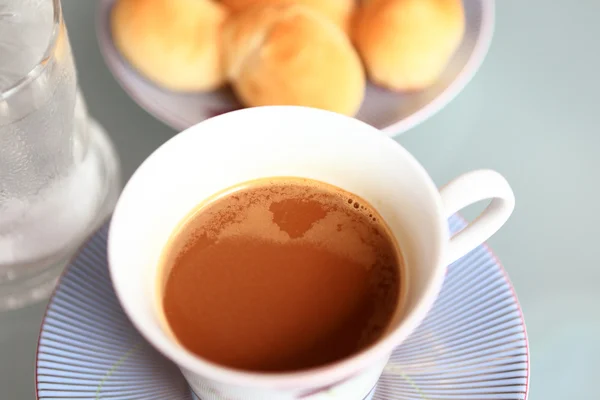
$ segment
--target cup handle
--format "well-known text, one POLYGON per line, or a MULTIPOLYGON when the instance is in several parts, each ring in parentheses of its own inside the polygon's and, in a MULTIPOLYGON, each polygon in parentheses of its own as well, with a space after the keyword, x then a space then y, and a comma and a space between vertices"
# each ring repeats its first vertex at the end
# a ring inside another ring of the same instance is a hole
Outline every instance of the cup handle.
POLYGON ((440 194, 444 210, 447 217, 468 206, 482 200, 493 199, 487 207, 474 221, 470 223, 461 231, 451 237, 445 258, 445 266, 460 258, 488 239, 503 226, 512 213, 515 205, 515 199, 513 191, 504 177, 495 171, 489 170, 477 170, 462 175, 451 181, 440 189, 440 194))

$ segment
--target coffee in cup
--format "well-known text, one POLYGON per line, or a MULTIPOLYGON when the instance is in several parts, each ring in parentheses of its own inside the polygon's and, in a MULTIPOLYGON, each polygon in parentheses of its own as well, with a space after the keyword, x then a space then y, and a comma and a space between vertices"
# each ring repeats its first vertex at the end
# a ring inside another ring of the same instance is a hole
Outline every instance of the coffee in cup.
POLYGON ((177 227, 163 252, 159 282, 159 309, 165 326, 182 346, 199 357, 226 367, 257 372, 289 372, 318 367, 341 360, 371 345, 382 336, 401 301, 404 268, 400 249, 388 226, 373 206, 358 196, 326 183, 304 178, 273 177, 242 183, 219 193, 198 205, 177 227))

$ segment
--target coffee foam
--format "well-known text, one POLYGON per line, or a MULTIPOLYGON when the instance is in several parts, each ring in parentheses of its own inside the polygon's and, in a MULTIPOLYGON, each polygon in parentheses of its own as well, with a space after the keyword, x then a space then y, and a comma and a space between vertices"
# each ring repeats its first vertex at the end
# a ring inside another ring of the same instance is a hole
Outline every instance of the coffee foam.
POLYGON ((194 225, 193 234, 180 251, 185 251, 202 240, 208 245, 218 241, 237 236, 245 236, 282 244, 293 242, 317 245, 328 251, 371 269, 376 264, 380 255, 377 249, 386 238, 381 236, 385 228, 378 220, 374 211, 367 206, 356 201, 353 196, 339 189, 334 191, 325 185, 302 179, 289 178, 253 182, 232 193, 225 193, 222 197, 228 198, 226 202, 213 201, 200 208, 191 220, 194 225), (292 231, 286 224, 291 216, 285 213, 286 202, 296 202, 289 205, 296 210, 303 206, 302 220, 296 219, 297 225, 305 225, 305 229, 292 231))

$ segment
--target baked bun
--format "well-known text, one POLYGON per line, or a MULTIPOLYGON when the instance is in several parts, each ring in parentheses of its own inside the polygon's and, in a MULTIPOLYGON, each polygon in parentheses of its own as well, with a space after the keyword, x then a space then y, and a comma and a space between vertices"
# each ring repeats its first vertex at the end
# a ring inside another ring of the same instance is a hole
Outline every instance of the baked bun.
POLYGON ((296 105, 314 107, 354 116, 360 106, 365 92, 365 77, 359 56, 351 44, 349 38, 334 24, 320 14, 302 5, 291 3, 253 6, 232 16, 224 26, 222 34, 226 73, 240 101, 248 106, 279 105, 296 105))
POLYGON ((350 19, 355 6, 355 0, 220 0, 223 4, 230 8, 233 13, 238 12, 255 5, 262 4, 280 4, 286 2, 292 2, 306 6, 326 16, 333 22, 340 27, 343 31, 348 33, 350 30, 350 19))
POLYGON ((461 43, 465 28, 465 19, 463 6, 461 0, 364 0, 357 11, 353 32, 353 39, 365 64, 369 76, 374 83, 396 90, 418 90, 428 87, 437 80, 445 68, 449 60, 461 43))
POLYGON ((211 0, 118 0, 112 10, 111 25, 113 40, 118 50, 131 65, 148 78, 163 87, 177 91, 205 91, 215 89, 225 82, 220 49, 220 27, 228 15, 225 7, 211 0))

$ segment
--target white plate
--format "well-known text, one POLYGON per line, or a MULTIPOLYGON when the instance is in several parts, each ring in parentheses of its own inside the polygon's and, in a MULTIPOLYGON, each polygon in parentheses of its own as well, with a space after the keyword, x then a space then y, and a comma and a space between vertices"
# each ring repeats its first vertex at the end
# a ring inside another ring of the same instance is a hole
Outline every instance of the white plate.
MULTIPOLYGON (((529 380, 529 356, 527 336, 520 306, 504 270, 487 246, 483 245, 449 266, 444 285, 434 306, 419 328, 394 352, 376 388, 365 400, 507 400, 526 400, 529 380)), ((36 365, 36 393, 39 400, 109 400, 191 400, 195 398, 179 370, 149 345, 134 328, 123 312, 113 290, 108 271, 106 257, 107 224, 86 243, 67 270, 49 304, 40 333, 36 365)), ((455 216, 450 219, 450 231, 455 232, 466 226, 462 218, 455 216)))
MULTIPOLYGON (((439 81, 427 90, 409 93, 397 93, 371 85, 368 86, 366 96, 357 118, 385 131, 389 136, 395 136, 417 125, 433 115, 451 101, 465 86, 479 68, 488 51, 493 33, 494 21, 494 0, 464 0, 466 19, 466 29, 463 41, 439 81)), ((150 114, 176 130, 181 131, 203 120, 219 114, 241 108, 230 89, 226 89, 207 93, 194 93, 184 94, 167 91, 155 85, 137 73, 121 56, 115 47, 112 40, 109 21, 111 8, 116 0, 99 0, 97 16, 97 35, 101 51, 108 67, 122 87, 130 96, 136 102, 150 114)))

